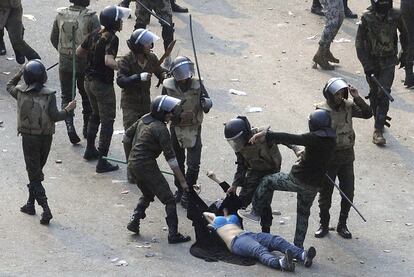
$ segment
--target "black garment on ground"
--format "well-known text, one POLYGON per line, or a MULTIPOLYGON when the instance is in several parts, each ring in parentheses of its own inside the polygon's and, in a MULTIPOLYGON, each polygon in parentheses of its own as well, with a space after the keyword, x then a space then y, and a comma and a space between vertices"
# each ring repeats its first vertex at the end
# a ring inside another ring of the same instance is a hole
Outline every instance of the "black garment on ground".
MULTIPOLYGON (((225 244, 217 234, 207 228, 208 222, 203 216, 203 212, 213 212, 217 215, 223 215, 223 208, 227 208, 233 215, 241 206, 241 202, 237 195, 233 195, 227 196, 218 208, 216 204, 212 204, 209 208, 207 205, 194 191, 191 191, 188 198, 189 202, 187 212, 187 218, 193 222, 195 232, 196 242, 190 247, 190 253, 197 258, 203 259, 208 262, 213 262, 222 261, 233 264, 248 266, 257 263, 254 259, 236 255, 230 252, 225 244)), ((223 185, 229 185, 224 182, 220 184, 223 189, 223 185)))

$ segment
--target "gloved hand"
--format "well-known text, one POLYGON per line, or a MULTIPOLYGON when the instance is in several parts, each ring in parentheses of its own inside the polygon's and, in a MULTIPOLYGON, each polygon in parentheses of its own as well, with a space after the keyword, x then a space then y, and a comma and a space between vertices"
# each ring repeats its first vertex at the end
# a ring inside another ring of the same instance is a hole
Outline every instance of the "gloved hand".
POLYGON ((151 78, 152 74, 147 72, 144 72, 140 73, 140 80, 143 81, 149 81, 151 78))
POLYGON ((200 103, 202 108, 205 113, 208 113, 209 111, 213 105, 212 100, 209 98, 205 97, 201 97, 200 99, 200 103))

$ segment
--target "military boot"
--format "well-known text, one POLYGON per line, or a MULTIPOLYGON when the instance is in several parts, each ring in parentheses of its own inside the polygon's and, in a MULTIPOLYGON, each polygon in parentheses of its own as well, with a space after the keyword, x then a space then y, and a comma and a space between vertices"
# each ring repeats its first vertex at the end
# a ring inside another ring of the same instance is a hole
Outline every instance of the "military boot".
POLYGON ((43 208, 43 212, 41 215, 40 224, 44 225, 48 225, 50 221, 53 217, 49 207, 48 204, 47 197, 45 193, 45 189, 40 181, 38 182, 33 183, 33 192, 36 200, 39 205, 43 208))
POLYGON ((325 13, 323 12, 323 8, 319 1, 320 0, 313 0, 313 2, 311 8, 311 13, 321 16, 325 16, 325 13))
POLYGON ((169 230, 168 237, 168 243, 170 244, 174 244, 186 242, 191 240, 191 236, 185 236, 179 233, 178 230, 178 219, 176 209, 176 205, 174 200, 173 200, 166 202, 165 210, 167 215, 166 220, 167 225, 169 230))
POLYGON ((72 144, 78 144, 80 141, 80 139, 76 132, 76 130, 74 126, 73 117, 74 116, 72 116, 65 118, 65 122, 69 139, 72 144))
POLYGON ((180 6, 177 3, 176 5, 176 0, 170 0, 171 5, 172 9, 173 12, 182 13, 188 13, 188 9, 180 6))
POLYGON ((16 62, 21 65, 25 63, 26 59, 25 61, 25 56, 19 51, 13 48, 14 49, 16 62))
POLYGON ((353 13, 348 6, 348 0, 343 0, 344 7, 344 11, 345 17, 353 19, 356 19, 358 17, 357 14, 353 13))
POLYGON ((0 55, 4 55, 6 54, 6 50, 4 40, 2 35, 0 38, 0 55))
POLYGON ((386 140, 383 136, 383 130, 379 129, 375 129, 373 135, 373 137, 372 142, 377 145, 381 146, 386 144, 386 140))
POLYGON ((326 236, 329 232, 329 226, 330 216, 329 211, 325 210, 321 210, 320 213, 320 225, 318 229, 315 233, 314 236, 317 238, 322 238, 326 236))
POLYGON ((35 196, 33 191, 33 187, 30 182, 27 186, 29 190, 29 196, 26 204, 21 207, 20 210, 20 211, 29 215, 34 215, 36 214, 35 207, 35 196))
POLYGON ((328 48, 327 48, 320 46, 319 46, 318 50, 314 56, 313 59, 314 64, 314 68, 317 68, 317 65, 320 65, 323 70, 333 70, 334 68, 329 62, 327 55, 328 48))
POLYGON ((119 167, 118 165, 114 165, 109 162, 102 157, 107 157, 105 156, 107 155, 103 156, 100 153, 99 157, 98 162, 96 166, 96 172, 99 173, 103 173, 115 171, 119 169, 119 167))
POLYGON ((127 228, 128 230, 137 234, 139 234, 140 228, 140 220, 145 218, 146 217, 145 210, 147 206, 149 205, 145 206, 142 200, 140 199, 135 209, 130 221, 127 226, 127 228))
POLYGON ((83 114, 83 131, 82 129, 83 136, 86 140, 87 139, 88 129, 88 125, 90 114, 83 114))
POLYGON ((347 222, 340 221, 337 226, 337 231, 340 236, 346 239, 350 239, 352 238, 352 234, 351 233, 348 229, 346 223, 347 222))
POLYGON ((88 123, 87 140, 87 145, 83 158, 87 160, 95 160, 99 158, 99 152, 96 148, 95 144, 96 136, 99 125, 99 119, 95 117, 92 115, 88 123))
POLYGON ((338 58, 337 60, 336 56, 335 58, 329 48, 328 49, 327 54, 326 56, 329 62, 335 63, 339 63, 340 62, 338 58))
POLYGON ((413 62, 409 63, 408 62, 405 66, 405 70, 406 76, 404 84, 407 88, 410 88, 414 86, 414 79, 413 66, 413 62))

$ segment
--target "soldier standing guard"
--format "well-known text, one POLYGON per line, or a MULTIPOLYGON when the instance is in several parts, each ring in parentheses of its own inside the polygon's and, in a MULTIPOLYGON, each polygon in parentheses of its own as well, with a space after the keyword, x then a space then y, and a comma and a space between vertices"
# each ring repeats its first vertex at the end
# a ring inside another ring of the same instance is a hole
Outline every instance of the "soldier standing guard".
POLYGON ((84 159, 91 160, 99 158, 96 168, 96 173, 102 173, 112 171, 119 169, 118 165, 113 165, 103 158, 107 156, 109 149, 113 132, 113 126, 116 114, 116 104, 115 93, 113 84, 114 76, 114 70, 118 70, 118 66, 115 58, 118 52, 119 40, 115 33, 122 29, 122 21, 128 17, 130 10, 119 6, 108 6, 101 11, 100 16, 100 22, 103 28, 94 31, 88 35, 82 44, 77 48, 77 56, 87 56, 87 64, 85 84, 85 89, 88 95, 92 109, 92 114, 88 123, 87 140, 87 147, 84 154, 84 159), (99 126, 101 124, 98 151, 95 146, 95 141, 99 126))
MULTIPOLYGON (((83 128, 83 137, 87 138, 87 127, 90 116, 92 112, 88 97, 84 88, 84 78, 86 63, 86 58, 82 58, 78 57, 75 61, 76 68, 74 73, 73 62, 76 48, 83 42, 87 35, 101 26, 98 18, 95 12, 85 8, 90 5, 90 0, 70 0, 73 5, 66 8, 58 8, 58 14, 54 22, 50 39, 53 46, 59 53, 59 74, 62 96, 62 107, 66 106, 72 100, 73 85, 77 85, 80 94, 82 98, 83 128), (73 74, 75 74, 76 83, 73 84, 73 74)), ((81 141, 77 134, 74 124, 74 114, 72 113, 65 121, 69 138, 72 144, 76 144, 81 141)))
MULTIPOLYGON (((372 117, 371 109, 359 95, 358 90, 351 86, 342 78, 331 78, 326 84, 323 90, 323 95, 327 100, 316 105, 316 108, 325 110, 329 112, 332 120, 332 128, 336 133, 336 144, 335 153, 327 172, 330 178, 335 181, 337 176, 339 180, 339 188, 343 191, 350 201, 353 201, 354 193, 354 165, 355 155, 354 151, 355 137, 355 133, 353 129, 352 117, 367 119, 372 117), (348 99, 348 92, 353 97, 353 101, 348 99)), ((320 238, 326 236, 329 231, 329 223, 330 217, 329 210, 331 206, 332 199, 332 195, 334 187, 330 184, 326 184, 319 190, 320 227, 315 233, 315 237, 320 238)), ((348 229, 346 224, 349 211, 351 206, 346 199, 341 199, 341 209, 337 229, 338 234, 344 238, 348 239, 352 238, 352 234, 348 229)))
POLYGON ((21 0, 0 0, 0 30, 7 29, 12 46, 16 54, 16 61, 20 64, 24 64, 26 57, 28 60, 37 59, 41 59, 37 52, 30 47, 23 39, 24 27, 22 21, 23 10, 21 0))
POLYGON ((370 87, 369 99, 375 120, 373 137, 372 142, 377 145, 386 145, 386 140, 383 135, 384 125, 390 125, 386 121, 388 118, 387 114, 389 109, 389 99, 371 78, 372 73, 376 77, 381 85, 390 93, 394 78, 395 71, 395 67, 399 62, 397 57, 398 49, 398 35, 397 30, 400 30, 400 41, 402 50, 406 57, 410 56, 408 49, 407 28, 399 10, 393 9, 393 0, 371 0, 371 5, 361 18, 361 23, 358 28, 355 44, 358 58, 363 66, 367 81, 370 87))
MULTIPOLYGON (((203 113, 208 113, 212 106, 212 102, 198 78, 194 78, 194 64, 189 58, 182 56, 177 56, 171 65, 171 72, 173 77, 164 80, 162 93, 179 99, 183 102, 182 106, 183 110, 179 119, 172 121, 170 129, 173 147, 176 154, 178 163, 182 172, 185 172, 185 168, 184 163, 186 159, 185 151, 187 151, 187 170, 185 174, 187 183, 191 190, 197 181, 199 172, 202 146, 201 137, 201 127, 203 119, 203 113)), ((187 194, 184 194, 176 177, 175 182, 177 189, 175 197, 177 202, 181 202, 181 204, 185 209, 188 203, 187 194)))
POLYGON ((410 57, 406 57, 405 66, 405 73, 406 75, 404 85, 410 88, 414 86, 414 75, 413 71, 414 53, 414 1, 410 0, 401 0, 401 12, 404 20, 407 26, 409 43, 408 50, 410 54, 410 57))
MULTIPOLYGON (((124 130, 126 130, 145 114, 150 111, 151 98, 150 97, 151 77, 153 72, 159 78, 160 82, 166 78, 166 70, 159 65, 159 61, 157 57, 151 50, 154 46, 155 41, 160 38, 150 31, 145 29, 137 29, 132 33, 130 39, 126 42, 131 51, 118 61, 119 69, 117 76, 117 84, 122 88, 121 97, 121 105, 123 116, 123 122, 124 130)), ((130 149, 124 149, 127 160, 128 159, 130 149)), ((131 175, 128 173, 128 180, 131 181, 131 175)))
POLYGON ((26 204, 20 208, 21 212, 31 215, 35 215, 35 199, 43 209, 40 221, 41 224, 47 225, 52 218, 52 214, 48 205, 46 193, 42 183, 44 176, 42 170, 47 161, 52 141, 52 137, 55 132, 55 122, 65 119, 76 106, 76 101, 71 101, 62 111, 58 111, 56 103, 55 91, 43 86, 47 79, 47 75, 44 65, 38 60, 32 60, 25 65, 7 84, 7 91, 17 100, 18 114, 18 133, 22 135, 22 143, 24 156, 29 179, 30 183, 27 185, 29 190, 29 197, 26 204), (23 75, 25 85, 17 85, 23 75))

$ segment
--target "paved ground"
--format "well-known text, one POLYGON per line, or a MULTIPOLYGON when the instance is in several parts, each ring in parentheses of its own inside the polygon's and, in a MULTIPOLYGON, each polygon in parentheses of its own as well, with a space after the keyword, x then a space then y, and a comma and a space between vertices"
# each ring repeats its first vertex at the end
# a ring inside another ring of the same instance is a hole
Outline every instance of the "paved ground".
MULTIPOLYGON (((95 164, 82 161, 85 141, 74 147, 69 144, 63 123, 59 123, 45 173, 45 185, 54 217, 49 227, 39 225, 39 216, 30 217, 20 213, 19 208, 26 199, 27 176, 25 171, 20 139, 16 134, 16 103, 5 91, 5 83, 19 69, 15 62, 5 60, 12 55, 7 37, 8 56, 0 58, 0 120, 4 122, 0 130, 0 166, 1 178, 0 193, 3 197, 0 203, 0 276, 197 276, 268 276, 280 273, 259 265, 243 267, 222 263, 208 263, 193 257, 188 252, 191 243, 169 247, 166 240, 164 209, 157 201, 151 206, 143 223, 141 236, 133 236, 125 228, 140 193, 135 186, 125 183, 125 167, 115 173, 98 175, 94 172, 95 164), (154 237, 159 238, 161 243, 152 243, 150 249, 137 247, 154 237), (111 259, 127 260, 128 266, 117 267, 111 259), (155 253, 155 257, 144 257, 148 253, 155 253), (54 162, 58 159, 63 160, 62 165, 54 162), (120 194, 129 189, 129 194, 120 194)), ((332 44, 332 52, 342 61, 335 71, 327 72, 312 69, 310 61, 317 47, 317 41, 323 25, 323 19, 309 13, 310 1, 264 1, 192 0, 178 0, 192 11, 201 72, 214 103, 214 108, 205 118, 203 129, 203 151, 200 181, 202 185, 202 197, 211 201, 221 196, 219 188, 204 176, 205 171, 214 170, 220 178, 230 182, 235 169, 233 153, 223 138, 223 123, 239 114, 246 114, 246 107, 262 107, 264 112, 247 115, 254 125, 270 124, 273 130, 301 133, 307 131, 307 116, 313 109, 312 103, 322 101, 321 88, 331 76, 343 76, 359 89, 362 95, 367 95, 367 86, 353 46, 358 20, 345 20, 337 39, 352 41, 332 44), (247 96, 229 95, 228 90, 233 88, 247 92, 247 96)), ((414 128, 411 120, 414 109, 414 93, 402 86, 403 71, 398 69, 393 88, 393 94, 396 100, 391 106, 392 128, 386 132, 387 147, 379 148, 371 143, 373 120, 355 121, 357 159, 355 164, 356 184, 355 203, 368 220, 366 224, 351 210, 349 224, 355 238, 346 242, 333 231, 326 239, 315 239, 312 234, 318 226, 318 207, 314 205, 310 219, 309 232, 305 245, 317 247, 318 255, 312 268, 297 267, 296 274, 303 276, 410 276, 414 270, 413 209, 412 175, 414 167, 414 128)), ((55 63, 58 57, 48 40, 56 7, 67 5, 67 1, 26 1, 24 3, 25 14, 35 15, 36 22, 24 18, 26 40, 37 49, 47 65, 55 63)), ((272 231, 292 241, 295 224, 296 196, 291 193, 275 193, 272 208, 282 211, 282 216, 275 217, 272 231)), ((177 44, 174 55, 192 55, 190 35, 187 15, 175 14, 177 44)), ((128 20, 120 36, 120 55, 127 53, 126 40, 133 28, 133 20, 128 20)), ((114 135, 110 155, 123 158, 122 135, 114 135)), ((195 237, 183 210, 179 206, 180 230, 195 237)), ((292 153, 282 146, 281 150, 284 160, 283 171, 288 171, 294 160, 292 153)), ((350 1, 351 8, 359 14, 368 6, 369 1, 350 1)), ((331 225, 336 226, 338 213, 339 196, 335 194, 331 225)), ((49 86, 58 88, 58 76, 56 68, 49 73, 49 86)), ((92 9, 100 9, 113 1, 92 1, 92 9)), ((114 130, 122 130, 121 115, 119 108, 114 130)), ((153 19, 149 28, 159 34, 161 30, 157 22, 153 19)), ((249 230, 259 231, 258 225, 246 224, 249 230)), ((162 42, 154 49, 160 57, 162 42)), ((154 88, 151 94, 158 95, 161 90, 154 88)), ((79 116, 76 123, 79 130, 82 123, 79 116)), ((162 167, 167 170, 165 162, 161 161, 162 167)))

